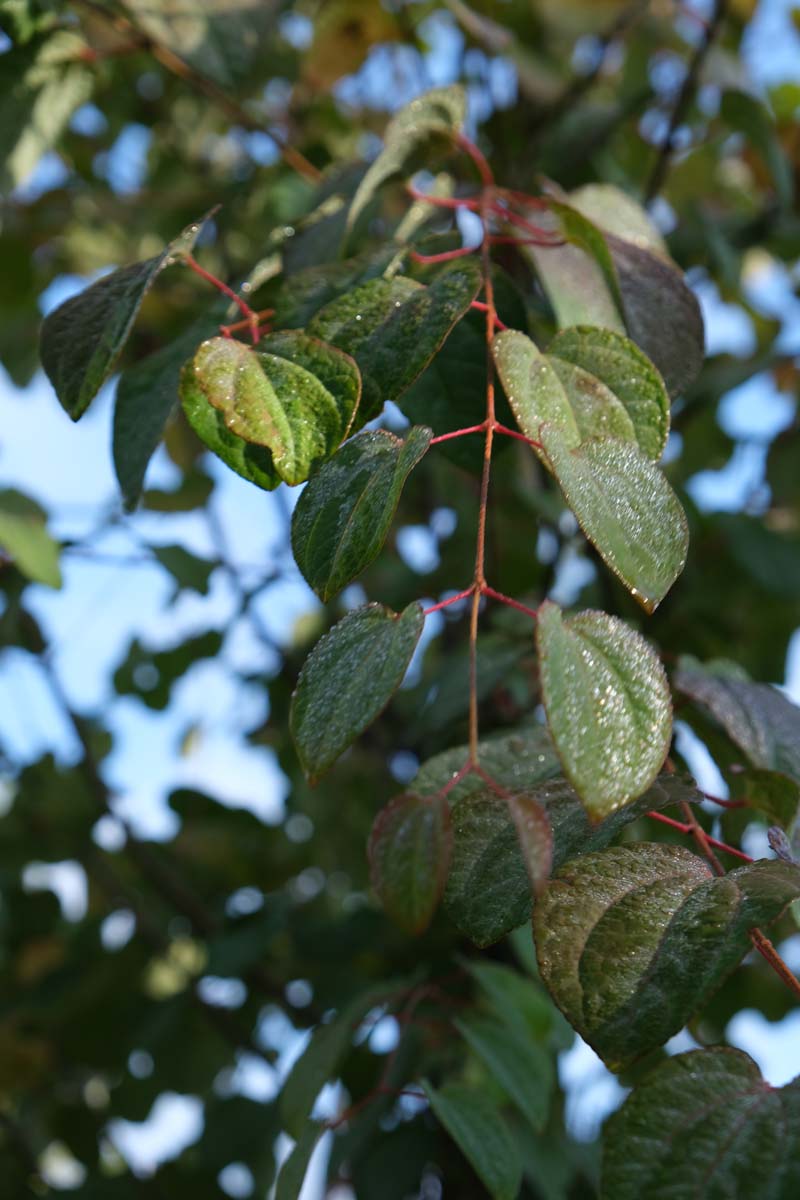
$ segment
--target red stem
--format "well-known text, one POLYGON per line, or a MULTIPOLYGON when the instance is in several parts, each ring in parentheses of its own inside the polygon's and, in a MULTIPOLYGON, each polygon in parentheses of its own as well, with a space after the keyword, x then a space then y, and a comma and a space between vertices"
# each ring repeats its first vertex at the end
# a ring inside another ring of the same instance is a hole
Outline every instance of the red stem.
MULTIPOLYGON (((650 810, 646 815, 650 818, 669 826, 685 834, 693 833, 691 824, 683 823, 668 817, 661 813, 650 810)), ((712 846, 750 863, 754 861, 750 856, 738 849, 705 834, 705 840, 712 846)))
POLYGON ((538 618, 538 610, 531 608, 512 598, 498 591, 486 584, 481 589, 483 594, 505 605, 513 608, 527 615, 535 620, 538 618))
POLYGON ((259 339, 259 315, 232 289, 217 277, 203 268, 191 254, 185 254, 183 260, 197 275, 209 283, 234 302, 242 313, 246 323, 250 329, 253 345, 257 344, 259 339))
POLYGON ((478 209, 481 203, 479 198, 459 197, 460 198, 438 197, 421 191, 408 182, 406 186, 408 193, 414 201, 420 201, 438 207, 454 210, 465 208, 473 211, 478 209))
MULTIPOLYGON (((471 304, 472 308, 483 313, 489 313, 489 306, 485 303, 474 299, 471 304)), ((495 311, 493 315, 494 321, 494 325, 499 329, 504 331, 510 329, 497 315, 495 311)), ((498 428, 495 425, 495 430, 498 428)))
POLYGON ((541 443, 535 440, 530 438, 525 435, 502 424, 495 423, 495 432, 520 440, 536 449, 542 449, 541 443))
POLYGON ((485 421, 480 424, 462 428, 434 437, 429 444, 433 445, 477 432, 483 432, 486 427, 485 421))
POLYGON ((472 594, 475 586, 471 585, 470 587, 450 597, 431 606, 423 611, 423 615, 426 616, 454 604, 472 594))
POLYGON ((421 254, 416 251, 411 251, 410 256, 413 261, 422 265, 430 265, 447 262, 456 259, 475 253, 479 246, 465 247, 430 255, 421 254))

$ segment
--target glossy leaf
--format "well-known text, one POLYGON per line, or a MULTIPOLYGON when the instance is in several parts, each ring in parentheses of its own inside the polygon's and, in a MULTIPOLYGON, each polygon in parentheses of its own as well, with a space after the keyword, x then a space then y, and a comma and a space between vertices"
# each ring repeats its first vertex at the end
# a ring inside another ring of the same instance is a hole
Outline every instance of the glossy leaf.
POLYGON ((323 1122, 309 1120, 305 1124, 288 1156, 284 1161, 278 1174, 275 1187, 274 1200, 298 1200, 313 1152, 325 1131, 326 1127, 323 1122))
POLYGON ((546 600, 539 610, 536 633, 543 701, 548 723, 565 771, 594 819, 605 816, 639 796, 654 781, 668 752, 672 728, 672 707, 667 679, 658 657, 643 638, 619 619, 590 609, 564 621, 558 606, 546 600))
POLYGON ((660 375, 648 358, 631 340, 610 330, 583 326, 562 330, 548 346, 548 356, 565 360, 581 368, 603 383, 624 406, 632 422, 637 442, 644 453, 656 462, 662 455, 669 431, 670 409, 669 397, 660 375))
POLYGON ((675 1197, 692 1195, 745 1200, 757 1195, 767 1200, 787 1200, 800 1192, 800 1079, 778 1089, 765 1082, 754 1060, 738 1049, 717 1046, 678 1055, 661 1063, 638 1084, 617 1113, 612 1115, 605 1130, 601 1193, 602 1200, 671 1200, 675 1197))
POLYGON ((111 373, 132 328, 144 296, 162 270, 191 251, 202 226, 201 222, 190 226, 159 254, 147 260, 113 271, 61 305, 46 317, 41 329, 40 350, 42 364, 62 405, 73 420, 78 420, 111 373))
POLYGON ((364 390, 359 420, 361 426, 379 413, 387 400, 397 400, 425 368, 477 294, 481 282, 480 265, 468 258, 445 265, 428 287, 403 276, 369 281, 322 308, 309 323, 308 332, 338 347, 354 358, 361 372, 364 390))
POLYGON ((424 618, 419 604, 410 605, 399 615, 379 604, 370 604, 349 613, 319 640, 301 672, 291 703, 290 726, 300 760, 306 773, 312 781, 324 773, 347 747, 379 716, 402 681, 422 631, 424 618))
POLYGON ((429 90, 406 105, 390 120, 384 132, 384 148, 367 171, 356 192, 349 210, 347 228, 352 229, 358 218, 382 184, 402 171, 412 155, 420 146, 436 135, 448 135, 459 131, 466 117, 466 93, 460 85, 429 90))
POLYGON ((748 929, 774 920, 800 893, 800 868, 781 861, 760 861, 716 878, 704 860, 684 848, 661 844, 639 843, 587 854, 568 863, 548 885, 534 910, 534 931, 541 975, 559 1008, 582 1037, 615 1069, 667 1041, 696 1013, 749 949, 748 929))
POLYGON ((548 1117, 553 1081, 553 1068, 550 1054, 524 1030, 515 1025, 492 1018, 473 1017, 468 1020, 456 1020, 456 1027, 470 1047, 488 1069, 493 1080, 499 1084, 529 1124, 539 1132, 544 1126, 548 1117))
POLYGON ((54 588, 60 588, 62 581, 59 563, 59 544, 47 533, 45 513, 37 503, 16 490, 10 489, 0 491, 0 549, 8 555, 20 571, 32 581, 54 588))
POLYGON ((493 1200, 515 1200, 521 1184, 521 1166, 518 1148, 498 1108, 481 1092, 461 1084, 449 1084, 437 1091, 427 1083, 422 1083, 433 1112, 478 1174, 493 1200))
POLYGON ((361 433, 340 449, 313 477, 303 491, 292 517, 292 544, 295 560, 305 579, 323 601, 327 601, 361 573, 378 555, 386 538, 407 478, 427 450, 431 436, 430 430, 417 426, 402 440, 383 430, 361 433))
POLYGON ((566 499, 584 532, 606 562, 646 611, 653 612, 683 569, 688 547, 688 527, 680 503, 662 473, 635 444, 607 438, 589 440, 572 449, 559 429, 552 425, 542 425, 538 436, 566 499))
POLYGON ((427 927, 438 905, 446 881, 452 844, 452 830, 448 803, 443 797, 422 797, 409 793, 395 798, 379 812, 372 827, 368 848, 372 884, 388 915, 400 926, 413 934, 420 933, 427 927))
POLYGON ((751 682, 738 668, 734 674, 725 669, 725 663, 703 665, 688 658, 682 660, 674 678, 675 688, 711 713, 737 747, 747 756, 753 766, 782 772, 800 784, 800 709, 772 685, 751 682))

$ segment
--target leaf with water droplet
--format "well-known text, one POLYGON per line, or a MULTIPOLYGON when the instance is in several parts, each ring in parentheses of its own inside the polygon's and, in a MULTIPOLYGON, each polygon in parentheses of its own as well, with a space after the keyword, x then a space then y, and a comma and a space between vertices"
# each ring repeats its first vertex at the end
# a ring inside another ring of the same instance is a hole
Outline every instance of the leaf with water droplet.
POLYGON ((715 878, 706 862, 685 848, 656 843, 635 843, 581 856, 565 865, 549 883, 534 908, 534 931, 539 965, 544 983, 569 1022, 608 1064, 618 1069, 673 1037, 704 1004, 750 948, 749 929, 772 922, 800 893, 800 868, 790 863, 763 860, 715 878))
POLYGON ((593 820, 603 817, 638 797, 653 782, 668 752, 672 727, 672 709, 668 684, 661 662, 645 640, 621 620, 590 609, 564 621, 558 605, 546 600, 539 610, 536 632, 543 700, 552 736, 568 778, 574 785, 593 820))
POLYGON ((413 934, 421 933, 428 925, 439 902, 446 881, 452 844, 452 832, 448 802, 443 796, 423 797, 410 793, 395 798, 379 812, 373 824, 368 845, 368 852, 372 884, 388 915, 403 928, 413 934))
POLYGON ((320 639, 302 669, 291 703, 290 727, 303 768, 312 781, 320 777, 355 739, 378 717, 401 684, 422 631, 424 618, 421 607, 414 602, 398 615, 380 604, 370 604, 349 613, 320 639))
POLYGON ((688 529, 683 509, 663 474, 634 443, 607 438, 591 439, 572 447, 559 428, 552 424, 539 427, 539 439, 568 504, 584 532, 608 565, 648 613, 654 611, 684 567, 688 545, 688 529))
POLYGON ((362 572, 379 553, 384 543, 407 477, 424 455, 430 443, 431 430, 415 426, 403 441, 384 430, 363 432, 348 442, 312 477, 300 498, 292 517, 292 544, 295 560, 305 579, 323 601, 327 601, 362 572))

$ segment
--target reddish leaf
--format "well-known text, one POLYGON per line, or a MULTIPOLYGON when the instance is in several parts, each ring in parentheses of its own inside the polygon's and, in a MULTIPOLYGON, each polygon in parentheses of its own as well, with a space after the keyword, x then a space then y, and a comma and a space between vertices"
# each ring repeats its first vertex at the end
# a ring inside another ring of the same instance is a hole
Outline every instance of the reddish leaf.
POLYGON ((368 850, 372 883, 388 915, 402 927, 412 933, 420 933, 427 927, 443 893, 449 866, 453 838, 449 808, 446 799, 440 796, 423 797, 410 793, 395 798, 377 815, 370 836, 368 850))

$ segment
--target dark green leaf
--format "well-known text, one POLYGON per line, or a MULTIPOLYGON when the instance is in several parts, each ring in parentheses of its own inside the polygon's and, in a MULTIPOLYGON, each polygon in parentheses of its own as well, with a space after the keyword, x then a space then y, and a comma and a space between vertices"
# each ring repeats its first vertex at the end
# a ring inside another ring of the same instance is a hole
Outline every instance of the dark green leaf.
POLYGON ((688 545, 688 527, 680 503, 662 473, 634 444, 606 438, 591 439, 572 449, 561 432, 553 425, 543 425, 539 431, 539 438, 566 499, 584 532, 605 561, 647 612, 654 611, 684 567, 688 545))
POLYGON ((765 1082, 752 1058, 737 1049, 718 1046, 678 1055, 660 1064, 640 1082, 617 1113, 612 1116, 605 1130, 601 1197, 605 1200, 669 1200, 690 1195, 731 1200, 750 1200, 754 1195, 769 1200, 790 1200, 800 1192, 800 1079, 778 1089, 765 1082))
POLYGON ((58 589, 62 582, 59 561, 59 544, 47 533, 45 512, 33 501, 14 489, 0 491, 0 546, 10 557, 21 572, 31 580, 58 589))
POLYGON ((775 771, 756 768, 748 768, 731 776, 731 793, 733 798, 743 800, 749 808, 753 808, 764 814, 770 822, 775 823, 787 830, 791 831, 797 818, 800 801, 800 786, 797 781, 784 774, 775 771))
POLYGON ((339 756, 381 713, 402 681, 422 631, 424 619, 420 605, 411 603, 400 615, 378 604, 370 604, 349 613, 318 642, 301 673, 291 703, 290 726, 300 760, 307 775, 313 780, 323 774, 339 756))
POLYGON ((707 864, 685 848, 653 843, 639 843, 586 854, 570 862, 551 881, 534 909, 534 930, 541 976, 567 1019, 604 1060, 616 1068, 663 1044, 695 1014, 742 958, 750 946, 748 930, 776 919, 788 904, 800 895, 800 868, 782 861, 761 861, 735 870, 723 877, 713 877, 707 864))
MULTIPOLYGON (((505 733, 491 735, 478 742, 479 760, 484 770, 508 791, 518 791, 532 787, 544 780, 561 774, 561 766, 546 728, 542 725, 532 725, 505 733)), ((469 746, 460 746, 440 753, 423 764, 413 782, 414 790, 422 794, 430 794, 450 783, 453 776, 468 762, 469 746)), ((468 775, 448 791, 451 803, 462 797, 483 789, 483 783, 474 775, 468 775)))
POLYGON ((460 1084, 449 1084, 437 1091, 424 1081, 423 1086, 434 1113, 478 1174, 493 1200, 516 1200, 521 1183, 521 1165, 518 1148, 499 1109, 481 1092, 460 1084))
POLYGON ((431 436, 431 430, 417 427, 410 430, 404 442, 387 431, 364 432, 343 446, 309 481, 294 511, 292 522, 292 546, 296 562, 305 579, 323 601, 327 601, 362 572, 378 555, 384 543, 407 478, 427 450, 431 436))
POLYGON ((407 931, 414 934, 422 932, 428 925, 439 902, 446 881, 452 844, 452 830, 448 803, 443 797, 422 797, 412 794, 404 794, 394 799, 379 812, 372 827, 368 848, 372 884, 388 915, 407 931))
POLYGON ((476 1054, 487 1066, 494 1080, 499 1084, 533 1128, 539 1132, 544 1126, 548 1117, 553 1081, 553 1068, 550 1054, 528 1035, 515 1026, 498 1020, 483 1018, 472 1018, 467 1021, 455 1021, 456 1027, 476 1054))
POLYGON ((276 1181, 274 1200, 298 1200, 313 1152, 326 1128, 323 1122, 308 1120, 303 1127, 292 1150, 282 1165, 276 1181))
POLYGON ((652 783, 663 764, 671 741, 672 709, 667 679, 658 657, 643 638, 617 618, 588 609, 564 622, 558 606, 546 600, 538 610, 537 639, 543 700, 550 729, 567 777, 571 780, 593 820, 604 817, 638 797, 652 783))
POLYGON ((156 558, 173 577, 176 585, 174 595, 185 589, 195 591, 202 595, 208 594, 210 576, 216 564, 200 558, 178 545, 154 547, 154 554, 156 558))

